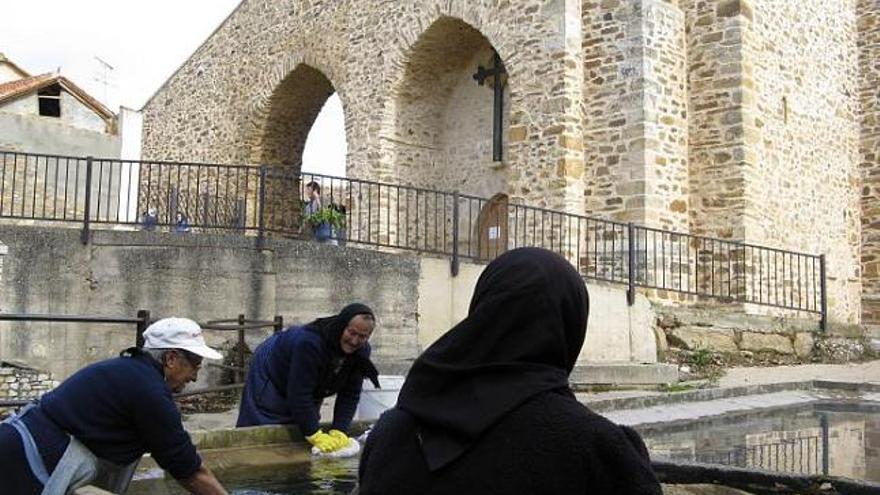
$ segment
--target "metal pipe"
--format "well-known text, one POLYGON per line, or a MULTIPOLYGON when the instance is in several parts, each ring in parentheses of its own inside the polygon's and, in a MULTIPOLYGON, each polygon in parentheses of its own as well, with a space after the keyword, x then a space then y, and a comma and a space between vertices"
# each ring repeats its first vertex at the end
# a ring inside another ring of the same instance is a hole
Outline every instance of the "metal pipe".
POLYGON ((456 190, 453 194, 452 232, 452 248, 451 273, 453 277, 457 276, 459 272, 459 222, 459 194, 456 190))
POLYGON ((631 306, 635 303, 635 271, 636 267, 635 260, 635 229, 632 223, 627 223, 628 241, 628 266, 627 291, 626 296, 628 305, 631 306))
POLYGON ((85 196, 83 225, 81 235, 81 241, 83 245, 88 244, 90 236, 91 196, 92 171, 93 167, 93 157, 88 156, 86 160, 85 196))

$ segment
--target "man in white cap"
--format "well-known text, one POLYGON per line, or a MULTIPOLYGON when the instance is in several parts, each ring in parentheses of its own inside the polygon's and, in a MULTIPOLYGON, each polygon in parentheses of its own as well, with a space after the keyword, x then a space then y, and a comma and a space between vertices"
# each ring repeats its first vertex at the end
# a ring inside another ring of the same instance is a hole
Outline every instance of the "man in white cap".
POLYGON ((182 424, 180 414, 173 401, 172 392, 180 392, 187 383, 196 379, 203 358, 220 359, 222 355, 206 345, 199 324, 186 318, 166 318, 153 323, 144 333, 144 349, 131 348, 122 352, 120 357, 95 363, 79 371, 17 415, 0 424, 0 475, 4 494, 18 495, 71 493, 76 487, 91 484, 120 494, 126 490, 138 461, 147 452, 190 493, 211 495, 228 493, 203 463, 182 424))

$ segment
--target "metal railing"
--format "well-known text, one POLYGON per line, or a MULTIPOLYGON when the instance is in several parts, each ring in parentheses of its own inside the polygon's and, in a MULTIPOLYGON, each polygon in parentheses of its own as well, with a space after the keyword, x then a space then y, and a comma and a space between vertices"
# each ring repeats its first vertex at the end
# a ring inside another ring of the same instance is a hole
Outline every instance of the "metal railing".
POLYGON ((339 209, 345 220, 343 229, 333 229, 331 236, 337 243, 417 251, 450 256, 454 275, 461 259, 489 260, 507 250, 527 245, 548 248, 566 257, 585 278, 627 285, 630 304, 638 287, 697 297, 707 297, 731 303, 748 303, 818 314, 823 330, 827 322, 825 257, 617 222, 517 204, 502 196, 490 199, 399 184, 298 173, 279 167, 103 159, 0 152, 0 217, 47 222, 75 222, 81 225, 83 242, 87 242, 93 225, 120 225, 150 230, 167 228, 173 232, 219 230, 254 235, 257 247, 264 247, 266 236, 309 237, 312 233, 303 216, 306 185, 313 181, 322 185, 322 201, 339 209))
MULTIPOLYGON (((201 328, 208 331, 237 331, 237 338, 234 350, 236 365, 232 366, 210 362, 208 366, 225 369, 235 372, 233 383, 190 390, 175 394, 176 398, 239 389, 243 387, 246 373, 245 360, 246 347, 245 340, 245 332, 249 330, 266 329, 271 328, 275 333, 283 330, 283 318, 276 315, 272 321, 246 319, 244 314, 233 319, 213 320, 200 324, 201 328)), ((148 310, 138 310, 136 317, 114 316, 79 315, 31 314, 0 313, 0 321, 108 324, 134 324, 134 346, 141 348, 144 343, 143 333, 152 322, 156 321, 148 310)), ((31 402, 33 398, 27 399, 0 399, 0 408, 9 407, 19 407, 31 402)))
POLYGON ((828 445, 818 436, 807 436, 791 439, 785 439, 775 442, 745 446, 739 446, 729 450, 717 452, 709 452, 696 454, 692 460, 703 464, 716 464, 791 473, 806 474, 827 474, 827 466, 823 464, 823 457, 828 445))
MULTIPOLYGON (((220 386, 224 389, 235 388, 242 388, 247 370, 246 365, 246 355, 247 347, 245 341, 245 331, 250 330, 258 330, 270 328, 276 333, 283 329, 283 320, 282 316, 276 316, 273 321, 247 320, 244 314, 239 314, 237 318, 231 319, 212 320, 200 325, 204 330, 223 331, 235 331, 237 335, 234 351, 236 366, 232 366, 211 362, 207 365, 229 370, 235 373, 232 385, 220 386)), ((179 395, 191 395, 205 393, 204 389, 183 393, 179 395)))

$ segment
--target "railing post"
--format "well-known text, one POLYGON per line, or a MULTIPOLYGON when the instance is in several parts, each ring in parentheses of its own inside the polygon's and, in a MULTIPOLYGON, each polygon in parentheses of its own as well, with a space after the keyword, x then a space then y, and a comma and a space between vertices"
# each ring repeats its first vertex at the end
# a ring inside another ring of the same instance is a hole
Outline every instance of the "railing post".
POLYGON ((460 264, 459 255, 459 194, 457 191, 453 193, 453 207, 452 230, 452 241, 453 243, 452 248, 451 273, 453 277, 457 276, 459 272, 459 262, 460 264))
POLYGON ((260 165, 258 208, 258 230, 256 242, 256 249, 262 249, 265 247, 265 207, 266 187, 267 167, 264 165, 260 165))
POLYGON ((630 222, 627 225, 627 242, 628 246, 627 253, 628 269, 627 286, 627 305, 632 306, 635 301, 635 231, 634 224, 630 222))
POLYGON ((137 313, 137 317, 138 321, 136 327, 136 348, 142 348, 144 344, 144 339, 143 335, 146 329, 150 323, 150 312, 146 310, 139 310, 137 313))
MULTIPOLYGON (((239 369, 236 373, 236 383, 240 383, 244 381, 244 377, 245 347, 245 334, 244 329, 240 328, 237 332, 238 333, 237 354, 237 365, 239 369)), ((245 323, 245 314, 238 314, 238 322, 239 326, 243 326, 245 323)))
POLYGON ((202 194, 202 198, 201 202, 202 206, 202 225, 207 226, 212 225, 211 220, 211 214, 210 210, 211 206, 211 197, 207 191, 202 194))
POLYGON ((827 476, 829 473, 830 462, 829 443, 829 428, 828 417, 826 413, 820 413, 820 425, 822 449, 822 474, 827 476))
POLYGON ((81 233, 81 241, 83 245, 88 244, 90 236, 91 192, 93 165, 93 157, 89 155, 86 159, 85 195, 83 227, 81 233))
POLYGON ((821 314, 820 325, 820 329, 823 333, 827 332, 828 319, 827 304, 827 295, 826 272, 826 258, 825 254, 820 254, 820 308, 821 314))
POLYGON ((277 315, 274 319, 274 324, 273 333, 277 333, 283 330, 283 317, 279 315, 277 315))

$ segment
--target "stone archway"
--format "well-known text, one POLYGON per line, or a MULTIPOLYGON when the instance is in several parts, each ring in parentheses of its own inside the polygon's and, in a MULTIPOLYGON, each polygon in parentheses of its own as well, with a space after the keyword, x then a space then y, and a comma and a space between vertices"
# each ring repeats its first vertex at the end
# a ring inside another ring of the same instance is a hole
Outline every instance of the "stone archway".
POLYGON ((398 178, 402 182, 432 189, 451 190, 486 197, 497 191, 507 189, 507 173, 504 163, 510 94, 506 74, 499 76, 503 90, 502 127, 499 134, 502 140, 502 161, 493 160, 493 145, 494 75, 482 78, 482 86, 474 77, 483 67, 483 72, 493 69, 496 49, 482 33, 462 20, 451 17, 441 17, 425 30, 412 46, 405 60, 405 71, 394 91, 394 134, 390 137, 394 169, 398 178))
POLYGON ((291 167, 296 173, 300 171, 303 151, 308 134, 318 114, 326 101, 335 91, 331 82, 322 72, 306 64, 299 64, 278 83, 269 99, 268 109, 263 127, 258 154, 259 163, 274 166, 291 167))
POLYGON ((294 235, 300 231, 301 211, 304 195, 301 177, 303 153, 309 133, 318 115, 330 96, 336 91, 330 80, 319 70, 305 63, 299 63, 278 82, 269 98, 260 131, 259 143, 253 153, 256 162, 269 167, 266 188, 266 228, 294 235))

